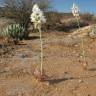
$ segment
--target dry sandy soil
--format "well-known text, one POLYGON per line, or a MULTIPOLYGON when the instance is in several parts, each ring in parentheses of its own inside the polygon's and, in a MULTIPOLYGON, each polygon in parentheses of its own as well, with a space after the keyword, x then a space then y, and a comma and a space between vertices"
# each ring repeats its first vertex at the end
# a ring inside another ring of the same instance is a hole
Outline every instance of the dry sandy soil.
POLYGON ((44 33, 43 34, 43 40, 44 58, 44 62, 43 66, 47 76, 50 77, 44 82, 39 82, 33 77, 32 72, 33 66, 40 66, 40 44, 39 37, 38 33, 33 33, 29 40, 22 41, 19 45, 9 46, 0 46, 0 92, 0 96, 96 96, 96 40, 94 39, 95 40, 88 38, 84 38, 84 48, 86 52, 86 60, 88 64, 88 70, 84 70, 82 67, 82 56, 81 43, 79 43, 74 46, 66 46, 66 44, 59 42, 59 40, 63 40, 68 34, 67 34, 63 32, 48 32, 44 33))

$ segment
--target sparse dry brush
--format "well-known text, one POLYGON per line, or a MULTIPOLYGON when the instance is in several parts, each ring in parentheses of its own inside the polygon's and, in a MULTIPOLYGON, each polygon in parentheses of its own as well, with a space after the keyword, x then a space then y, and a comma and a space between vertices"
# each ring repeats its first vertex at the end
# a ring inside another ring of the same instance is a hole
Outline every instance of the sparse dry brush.
POLYGON ((96 18, 94 14, 88 13, 84 13, 82 14, 81 15, 81 19, 89 24, 95 24, 96 22, 96 18))
MULTIPOLYGON (((73 18, 71 13, 63 13, 53 12, 49 12, 47 13, 46 14, 47 19, 46 28, 48 30, 55 30, 69 32, 73 30, 78 28, 78 26, 76 20, 73 18)), ((88 22, 86 22, 88 21, 82 18, 80 18, 80 27, 88 26, 92 20, 88 22)))

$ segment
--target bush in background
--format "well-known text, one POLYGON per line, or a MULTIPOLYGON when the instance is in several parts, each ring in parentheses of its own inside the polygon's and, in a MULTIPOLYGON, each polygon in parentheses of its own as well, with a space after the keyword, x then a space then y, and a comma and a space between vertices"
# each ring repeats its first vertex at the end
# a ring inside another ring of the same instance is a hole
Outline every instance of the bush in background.
POLYGON ((49 3, 50 5, 49 1, 50 2, 49 0, 4 0, 5 5, 4 3, 5 6, 3 8, 3 12, 2 16, 13 19, 17 22, 15 23, 17 23, 24 27, 26 31, 25 32, 25 36, 24 34, 25 37, 23 38, 27 38, 28 36, 28 32, 29 34, 28 29, 30 21, 30 15, 32 11, 32 7, 34 3, 37 3, 40 7, 41 9, 46 10, 49 8, 49 3))
POLYGON ((81 14, 81 19, 84 21, 90 23, 88 24, 93 23, 94 19, 93 21, 94 15, 90 13, 83 13, 85 14, 81 14))
MULTIPOLYGON (((71 13, 64 13, 52 12, 48 12, 46 13, 47 19, 47 21, 46 26, 47 30, 55 30, 69 32, 73 30, 74 29, 78 28, 78 26, 76 20, 75 21, 71 13)), ((86 16, 85 17, 80 19, 80 27, 88 26, 90 23, 91 22, 92 22, 91 16, 87 16, 89 17, 86 16), (90 19, 91 20, 89 23, 87 20, 90 19)))
POLYGON ((46 25, 46 29, 49 30, 55 30, 57 26, 57 23, 60 23, 60 19, 61 17, 59 13, 55 12, 47 12, 46 15, 47 20, 46 25))

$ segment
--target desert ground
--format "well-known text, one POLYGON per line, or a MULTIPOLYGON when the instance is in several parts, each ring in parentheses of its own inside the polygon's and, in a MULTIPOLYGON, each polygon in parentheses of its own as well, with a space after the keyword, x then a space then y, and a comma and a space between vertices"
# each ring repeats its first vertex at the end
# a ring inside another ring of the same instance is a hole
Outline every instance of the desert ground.
MULTIPOLYGON (((86 57, 86 61, 88 64, 88 68, 89 69, 85 70, 81 67, 84 62, 82 56, 82 52, 80 38, 75 38, 75 42, 74 39, 67 39, 71 33, 68 33, 56 31, 51 31, 49 32, 43 32, 43 46, 44 56, 43 67, 47 76, 46 80, 44 82, 40 82, 34 78, 33 74, 32 76, 32 71, 36 66, 40 66, 40 45, 39 34, 38 32, 30 34, 30 38, 27 40, 19 41, 21 42, 17 45, 10 45, 0 46, 0 96, 96 96, 96 39, 92 39, 87 36, 83 38, 84 40, 84 48, 86 57)), ((2 39, 0 42, 2 45, 2 39)))

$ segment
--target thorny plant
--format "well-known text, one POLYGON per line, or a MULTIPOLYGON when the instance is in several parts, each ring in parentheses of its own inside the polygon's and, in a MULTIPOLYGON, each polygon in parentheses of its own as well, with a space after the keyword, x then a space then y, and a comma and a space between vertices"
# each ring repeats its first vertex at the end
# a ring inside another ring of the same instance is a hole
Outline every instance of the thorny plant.
MULTIPOLYGON (((78 33, 80 30, 80 22, 79 19, 80 21, 80 16, 79 11, 80 13, 79 7, 75 4, 73 4, 72 11, 73 16, 76 18, 78 26, 78 33)), ((81 37, 82 43, 82 55, 84 60, 83 64, 83 68, 86 69, 87 69, 87 65, 88 67, 86 60, 84 47, 84 42, 83 37, 81 37)))
MULTIPOLYGON (((42 36, 42 32, 41 28, 43 23, 46 23, 46 18, 44 16, 43 10, 42 12, 41 10, 36 3, 33 7, 31 17, 31 22, 33 22, 34 26, 34 28, 38 30, 40 34, 40 38, 41 52, 40 61, 41 63, 40 68, 41 66, 40 70, 41 68, 40 73, 41 71, 41 77, 43 74, 43 47, 42 36)), ((37 73, 38 73, 38 72, 37 71, 37 73)))

